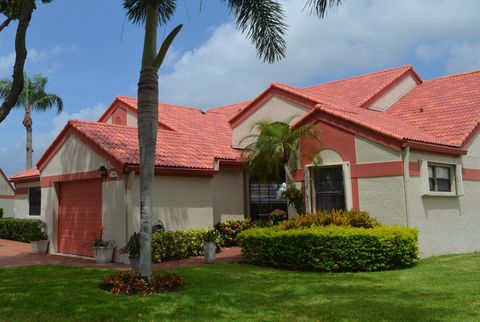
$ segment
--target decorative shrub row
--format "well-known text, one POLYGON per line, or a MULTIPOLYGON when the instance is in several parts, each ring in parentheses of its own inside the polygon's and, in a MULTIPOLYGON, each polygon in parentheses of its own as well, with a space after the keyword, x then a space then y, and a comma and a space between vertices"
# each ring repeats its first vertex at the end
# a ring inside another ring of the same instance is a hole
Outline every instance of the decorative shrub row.
POLYGON ((46 232, 46 224, 39 220, 26 219, 4 218, 0 218, 0 238, 4 239, 17 241, 22 242, 29 242, 37 240, 42 240, 47 239, 46 232))
POLYGON ((308 228, 316 226, 329 226, 327 225, 345 226, 371 228, 379 226, 378 222, 366 212, 355 210, 333 210, 329 211, 320 211, 315 213, 304 215, 299 215, 293 219, 280 223, 280 228, 286 230, 304 228, 308 228))
POLYGON ((295 230, 282 230, 278 228, 255 228, 244 231, 239 236, 244 260, 248 263, 260 265, 282 267, 291 269, 333 272, 379 271, 404 268, 414 265, 418 257, 417 233, 416 229, 395 226, 391 227, 381 226, 369 229, 337 226, 326 226, 295 230))
MULTIPOLYGON (((173 231, 159 232, 152 234, 152 258, 153 262, 158 263, 169 260, 180 259, 187 258, 191 256, 204 256, 204 240, 210 228, 197 228, 195 229, 173 231)), ((216 243, 218 249, 220 249, 222 242, 220 237, 218 237, 216 243)))

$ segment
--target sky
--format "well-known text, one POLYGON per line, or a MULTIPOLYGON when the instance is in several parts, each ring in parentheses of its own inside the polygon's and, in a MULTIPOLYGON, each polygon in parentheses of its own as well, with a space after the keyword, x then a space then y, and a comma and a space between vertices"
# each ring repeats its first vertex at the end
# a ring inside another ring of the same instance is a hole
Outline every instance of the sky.
MULTIPOLYGON (((168 25, 159 28, 159 41, 180 22, 184 27, 174 43, 160 72, 160 101, 206 109, 252 98, 258 95, 273 81, 295 86, 308 86, 397 66, 411 64, 423 79, 427 79, 480 69, 480 18, 480 0, 344 0, 342 6, 330 11, 323 20, 311 16, 304 9, 304 0, 283 0, 283 6, 289 27, 286 58, 274 64, 267 64, 258 59, 254 48, 246 37, 235 29, 235 21, 222 1, 179 0, 176 14, 168 25)), ((100 1, 96 0, 66 1, 55 0, 49 4, 38 3, 38 9, 34 12, 27 37, 28 54, 26 72, 30 75, 41 73, 48 77, 47 91, 59 95, 64 101, 64 110, 61 114, 51 111, 33 114, 34 161, 39 158, 69 119, 96 120, 118 95, 135 96, 140 64, 143 35, 141 27, 131 24, 125 17, 122 1, 100 1)), ((25 170, 25 129, 22 124, 23 109, 15 109, 0 125, 0 166, 8 176, 25 170)), ((16 24, 12 24, 0 34, 0 79, 11 77, 14 58, 14 41, 16 24)))

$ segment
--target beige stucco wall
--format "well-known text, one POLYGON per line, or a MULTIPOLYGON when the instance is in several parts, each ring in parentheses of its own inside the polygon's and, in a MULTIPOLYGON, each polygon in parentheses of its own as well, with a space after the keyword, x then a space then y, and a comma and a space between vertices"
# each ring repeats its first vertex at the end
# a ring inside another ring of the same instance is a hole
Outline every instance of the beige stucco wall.
POLYGON ((127 112, 127 126, 137 127, 137 118, 136 114, 134 114, 127 112))
POLYGON ((243 180, 244 180, 243 173, 243 169, 240 167, 221 167, 219 173, 212 178, 213 198, 213 206, 214 224, 228 218, 238 218, 243 217, 245 213, 244 204, 244 194, 245 192, 243 180))
MULTIPOLYGON (((104 238, 107 240, 114 240, 118 249, 126 244, 127 240, 126 221, 126 207, 125 180, 116 180, 114 181, 106 181, 102 183, 102 221, 104 228, 104 238)), ((116 251, 114 260, 118 262, 122 260, 116 251)))
MULTIPOLYGON (((41 216, 29 216, 29 197, 28 193, 24 194, 17 194, 15 198, 14 205, 14 212, 16 218, 28 218, 45 220, 45 215, 43 211, 41 211, 41 216)), ((20 183, 16 184, 16 189, 20 188, 39 187, 41 182, 37 181, 38 182, 32 182, 20 183)), ((42 207, 43 205, 43 190, 42 192, 42 207)))
POLYGON ((417 85, 416 81, 411 76, 407 76, 397 84, 390 89, 374 101, 369 107, 371 109, 380 111, 384 111, 391 107, 392 105, 411 90, 417 85))
MULTIPOLYGON (((167 230, 177 230, 198 227, 203 227, 212 226, 214 222, 213 217, 213 180, 209 177, 164 176, 157 176, 155 181, 154 200, 154 208, 152 222, 153 223, 160 219, 164 224, 167 230)), ((139 230, 140 224, 139 179, 138 175, 132 180, 131 193, 131 212, 129 213, 128 230, 128 236, 139 230)))
POLYGON ((14 217, 15 214, 14 210, 15 204, 15 199, 12 199, 0 198, 0 208, 4 209, 3 210, 3 216, 6 217, 14 217))
POLYGON ((71 135, 62 145, 61 147, 45 166, 41 173, 42 177, 46 176, 59 175, 73 173, 78 173, 97 170, 102 164, 108 168, 112 166, 104 159, 99 156, 95 153, 74 135, 71 135))
MULTIPOLYGON (((466 253, 480 250, 480 236, 478 232, 480 228, 480 181, 462 181, 463 195, 457 196, 427 196, 424 191, 428 178, 425 171, 421 171, 421 177, 410 177, 408 181, 409 203, 409 226, 420 228, 419 240, 422 257, 455 253, 466 253)), ((442 163, 461 165, 462 158, 437 154, 412 151, 411 156, 411 162, 417 162, 421 160, 442 163)), ((471 167, 474 160, 469 159, 471 167)))
POLYGON ((377 162, 400 161, 401 159, 401 152, 392 149, 380 144, 359 136, 355 136, 355 144, 357 163, 370 163, 377 162))
POLYGON ((466 155, 462 156, 462 161, 463 167, 468 168, 480 169, 480 135, 477 135, 471 142, 469 146, 468 147, 468 151, 466 155))
MULTIPOLYGON (((278 97, 273 97, 269 100, 241 123, 235 126, 232 130, 232 146, 236 148, 240 147, 244 147, 249 143, 246 139, 240 146, 240 141, 245 137, 252 134, 252 130, 256 122, 260 120, 284 121, 297 114, 299 118, 307 112, 307 109, 301 106, 296 105, 278 97)), ((297 118, 291 122, 294 123, 297 118)))
POLYGON ((390 177, 364 178, 358 178, 359 196, 359 205, 361 210, 368 212, 383 224, 394 225, 392 224, 402 225, 406 225, 405 212, 404 190, 403 177, 399 176, 394 176, 390 177))
POLYGON ((41 197, 41 218, 47 225, 48 234, 50 242, 49 249, 49 253, 55 253, 57 244, 57 235, 58 227, 57 223, 58 215, 58 183, 53 186, 49 187, 43 187, 41 190, 42 199, 41 197))
POLYGON ((0 175, 0 208, 3 208, 4 212, 4 217, 13 217, 14 215, 14 207, 15 201, 14 199, 6 198, 2 198, 1 196, 10 196, 14 197, 16 195, 15 194, 10 185, 5 179, 2 175, 0 175))

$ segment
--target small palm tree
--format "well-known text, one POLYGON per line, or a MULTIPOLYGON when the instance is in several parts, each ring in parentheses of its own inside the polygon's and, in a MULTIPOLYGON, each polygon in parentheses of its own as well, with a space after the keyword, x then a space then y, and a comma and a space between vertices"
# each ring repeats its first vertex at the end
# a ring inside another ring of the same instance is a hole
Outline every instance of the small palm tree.
MULTIPOLYGON (((30 79, 27 75, 24 75, 24 87, 17 102, 16 107, 24 108, 25 114, 23 124, 25 126, 27 135, 26 140, 26 168, 30 170, 33 166, 32 129, 32 124, 31 111, 45 111, 56 106, 58 114, 63 110, 63 103, 61 98, 55 94, 47 93, 45 88, 49 78, 39 74, 30 79)), ((0 97, 5 98, 9 95, 10 90, 12 86, 12 80, 7 79, 3 80, 0 80, 0 97)))
MULTIPOLYGON (((246 168, 249 173, 262 181, 266 181, 272 178, 279 179, 282 171, 285 171, 287 190, 295 198, 289 198, 287 193, 287 198, 291 204, 293 204, 299 213, 303 213, 303 207, 300 207, 299 197, 299 191, 294 185, 295 180, 292 175, 291 167, 297 164, 300 156, 299 149, 299 140, 303 138, 308 138, 320 142, 316 128, 311 125, 304 125, 294 128, 289 125, 292 119, 281 122, 274 122, 266 120, 257 121, 253 129, 254 133, 242 138, 241 143, 246 141, 250 142, 243 151, 243 156, 246 160, 246 168)), ((305 155, 309 151, 304 151, 305 155)))

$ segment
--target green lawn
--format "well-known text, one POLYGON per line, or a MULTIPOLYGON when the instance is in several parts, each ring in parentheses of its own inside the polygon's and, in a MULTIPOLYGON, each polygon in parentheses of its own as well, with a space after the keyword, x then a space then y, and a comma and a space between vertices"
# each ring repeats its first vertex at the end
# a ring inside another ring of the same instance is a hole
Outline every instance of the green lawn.
POLYGON ((434 258, 422 261, 412 269, 391 272, 332 274, 288 271, 237 264, 227 264, 175 269, 187 278, 188 286, 184 291, 147 297, 139 296, 114 296, 97 288, 99 281, 111 272, 106 270, 50 266, 9 269, 0 269, 0 321, 214 321, 388 321, 480 321, 480 254, 469 254, 434 258))

